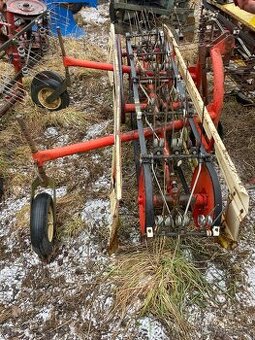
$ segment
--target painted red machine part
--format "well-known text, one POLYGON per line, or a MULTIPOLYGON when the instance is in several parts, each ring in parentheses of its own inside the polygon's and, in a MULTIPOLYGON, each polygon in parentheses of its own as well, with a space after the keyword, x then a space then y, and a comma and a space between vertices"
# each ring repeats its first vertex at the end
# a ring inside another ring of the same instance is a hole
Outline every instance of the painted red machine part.
MULTIPOLYGON (((194 195, 195 201, 192 207, 192 213, 195 224, 197 228, 200 228, 198 220, 199 215, 207 216, 211 216, 212 220, 216 223, 218 215, 220 215, 219 206, 221 205, 221 201, 220 192, 218 192, 220 188, 213 169, 210 163, 201 163, 201 170, 194 191, 194 195)), ((191 185, 191 188, 193 188, 197 178, 199 171, 199 166, 197 166, 193 174, 191 185)))

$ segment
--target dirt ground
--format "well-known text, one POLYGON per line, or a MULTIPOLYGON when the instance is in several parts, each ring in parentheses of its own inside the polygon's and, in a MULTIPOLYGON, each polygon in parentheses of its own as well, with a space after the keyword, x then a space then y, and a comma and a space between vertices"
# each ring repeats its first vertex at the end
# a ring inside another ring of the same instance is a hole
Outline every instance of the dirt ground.
MULTIPOLYGON (((128 339, 173 340, 177 339, 224 340, 255 340, 255 187, 250 183, 255 174, 255 115, 254 108, 245 108, 230 97, 226 98, 222 119, 224 131, 224 142, 250 195, 250 213, 242 225, 239 246, 232 251, 223 250, 216 245, 191 243, 190 253, 202 269, 203 275, 213 290, 214 300, 206 299, 203 305, 190 305, 182 312, 190 326, 190 336, 179 333, 172 321, 172 330, 162 315, 161 319, 150 313, 139 315, 139 296, 136 305, 129 306, 124 315, 115 309, 116 282, 111 279, 111 271, 118 259, 119 254, 139 249, 138 216, 135 193, 135 169, 131 157, 131 145, 124 146, 123 153, 124 197, 121 206, 120 253, 109 257, 105 250, 106 228, 109 222, 109 203, 111 155, 110 148, 57 160, 47 165, 47 174, 55 179, 57 186, 57 242, 54 257, 49 264, 41 262, 30 247, 29 217, 30 184, 36 175, 29 150, 15 121, 18 113, 26 120, 34 140, 40 149, 50 148, 105 135, 113 131, 112 90, 108 82, 108 75, 103 72, 93 73, 72 69, 71 108, 53 114, 35 107, 29 98, 4 117, 0 123, 0 164, 5 180, 5 194, 0 206, 0 340, 61 339, 128 339)), ((107 4, 102 3, 97 11, 93 9, 82 10, 77 19, 85 21, 87 34, 80 42, 80 52, 71 43, 67 52, 74 56, 107 60, 109 22, 107 4)), ((58 50, 54 48, 36 70, 44 70, 46 64, 63 73, 58 50)), ((27 81, 28 86, 31 79, 31 74, 27 81)))

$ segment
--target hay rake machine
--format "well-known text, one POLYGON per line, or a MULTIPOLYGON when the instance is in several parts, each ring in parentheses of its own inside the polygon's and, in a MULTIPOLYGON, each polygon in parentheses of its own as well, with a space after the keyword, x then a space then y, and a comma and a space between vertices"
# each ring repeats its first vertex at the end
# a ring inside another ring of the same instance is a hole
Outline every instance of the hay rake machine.
POLYGON ((29 73, 30 68, 34 66, 48 49, 49 43, 47 34, 48 28, 48 14, 46 5, 42 2, 37 0, 30 0, 26 1, 22 0, 17 1, 9 0, 5 2, 1 2, 0 19, 0 58, 2 62, 1 67, 11 65, 5 73, 2 69, 1 76, 1 92, 2 104, 0 107, 0 117, 17 101, 22 101, 26 92, 23 87, 21 79, 29 73))
MULTIPOLYGON (((22 101, 24 97, 27 93, 23 86, 23 78, 32 74, 31 70, 48 50, 50 46, 49 35, 56 34, 56 27, 60 26, 66 35, 78 37, 77 36, 84 35, 84 30, 77 26, 73 18, 72 14, 82 7, 82 5, 97 6, 97 0, 89 0, 83 1, 71 0, 65 3, 62 1, 54 2, 50 0, 45 1, 37 0, 7 0, 6 2, 0 1, 0 64, 1 69, 0 82, 0 98, 1 102, 0 111, 0 117, 6 113, 17 101, 22 101), (67 8, 70 8, 70 12, 67 8)), ((52 81, 52 74, 49 78, 46 71, 43 77, 45 83, 49 82, 51 86, 56 87, 63 79, 57 75, 52 81)))
MULTIPOLYGON (((237 242, 240 223, 247 214, 249 198, 239 179, 235 168, 217 131, 224 97, 224 58, 228 58, 234 43, 233 37, 226 33, 209 44, 197 64, 188 68, 185 63, 172 32, 166 25, 146 30, 137 26, 123 36, 115 34, 114 25, 111 25, 112 63, 94 62, 76 59, 66 55, 61 35, 59 35, 64 65, 68 74, 68 67, 82 67, 98 69, 113 72, 114 134, 59 148, 38 151, 23 120, 19 119, 21 127, 31 148, 34 160, 38 168, 39 175, 32 184, 31 215, 30 227, 32 247, 41 258, 48 258, 53 250, 55 226, 55 193, 54 182, 47 177, 44 168, 46 162, 62 157, 106 147, 113 145, 111 208, 112 220, 109 230, 109 251, 115 250, 119 216, 118 207, 122 198, 121 143, 132 142, 137 175, 137 198, 139 214, 140 230, 142 238, 151 238, 161 236, 178 237, 190 235, 198 237, 217 237, 224 246, 233 246, 237 242), (200 93, 206 93, 205 89, 208 85, 204 64, 210 58, 214 76, 214 91, 212 100, 205 105, 207 98, 202 99, 200 93), (228 201, 223 205, 221 186, 218 178, 220 171, 228 190, 228 201), (121 132, 121 126, 124 122, 132 128, 130 132, 121 132), (52 187, 53 195, 40 191, 42 187, 52 187)), ((49 102, 56 104, 55 109, 64 102, 62 94, 67 89, 65 84, 58 89, 51 89, 40 105, 47 107, 49 102)))

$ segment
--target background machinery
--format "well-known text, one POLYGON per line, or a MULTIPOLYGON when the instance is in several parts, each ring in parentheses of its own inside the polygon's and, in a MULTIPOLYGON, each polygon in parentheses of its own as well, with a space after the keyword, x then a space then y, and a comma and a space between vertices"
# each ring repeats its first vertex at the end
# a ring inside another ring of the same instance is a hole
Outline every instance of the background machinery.
POLYGON ((200 28, 201 37, 200 41, 206 41, 206 37, 210 40, 212 35, 215 37, 226 31, 230 32, 235 37, 235 46, 232 54, 225 68, 226 73, 237 85, 237 89, 235 93, 238 101, 246 105, 255 105, 255 15, 242 10, 233 3, 233 1, 224 1, 204 0, 202 10, 200 28))

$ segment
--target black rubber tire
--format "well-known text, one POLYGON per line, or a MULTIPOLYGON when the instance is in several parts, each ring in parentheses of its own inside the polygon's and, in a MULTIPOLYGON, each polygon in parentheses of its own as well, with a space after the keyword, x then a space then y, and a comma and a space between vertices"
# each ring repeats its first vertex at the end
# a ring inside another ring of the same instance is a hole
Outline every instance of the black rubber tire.
POLYGON ((52 79, 53 79, 59 82, 62 82, 64 79, 61 75, 56 72, 52 71, 43 71, 38 73, 37 73, 34 77, 31 83, 31 87, 35 87, 39 85, 44 81, 46 81, 52 79))
POLYGON ((83 6, 83 4, 81 3, 68 3, 67 7, 70 11, 71 9, 71 12, 75 14, 81 10, 83 6))
POLYGON ((40 258, 46 258, 53 253, 53 246, 55 231, 55 222, 53 202, 52 197, 47 193, 39 193, 33 200, 31 205, 30 226, 30 232, 31 242, 33 250, 37 253, 40 258), (52 214, 52 219, 53 223, 52 227, 53 229, 51 238, 49 238, 49 221, 48 219, 50 211, 52 214))
POLYGON ((38 81, 38 78, 35 83, 31 82, 31 97, 33 101, 37 106, 45 108, 49 110, 50 111, 56 111, 61 110, 69 106, 70 102, 70 98, 68 93, 67 90, 61 93, 59 97, 61 101, 59 106, 56 108, 50 108, 42 104, 38 96, 41 90, 49 88, 54 90, 58 88, 60 84, 60 82, 54 79, 43 79, 38 81))

